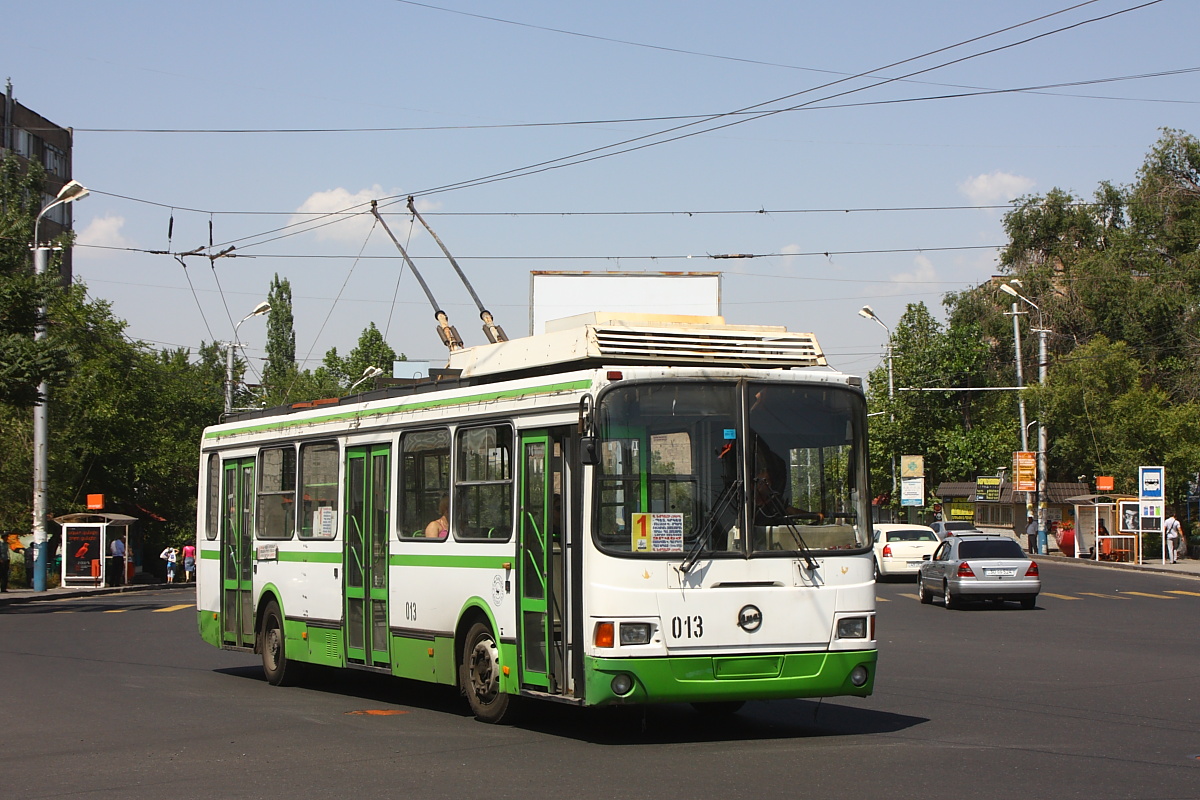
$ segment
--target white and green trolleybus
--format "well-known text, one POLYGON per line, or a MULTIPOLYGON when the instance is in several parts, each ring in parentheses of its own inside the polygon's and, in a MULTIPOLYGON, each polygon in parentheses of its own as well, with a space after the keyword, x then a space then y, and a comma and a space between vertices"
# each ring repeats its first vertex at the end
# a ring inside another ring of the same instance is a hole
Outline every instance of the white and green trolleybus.
POLYGON ((529 697, 583 705, 681 702, 728 712, 747 700, 871 694, 877 660, 864 397, 860 379, 831 370, 813 336, 776 327, 727 325, 721 318, 594 314, 558 321, 547 334, 460 349, 429 379, 349 397, 239 415, 204 431, 199 472, 197 609, 201 636, 219 648, 260 653, 270 683, 288 684, 305 664, 365 670, 460 687, 477 718, 499 723, 529 697))

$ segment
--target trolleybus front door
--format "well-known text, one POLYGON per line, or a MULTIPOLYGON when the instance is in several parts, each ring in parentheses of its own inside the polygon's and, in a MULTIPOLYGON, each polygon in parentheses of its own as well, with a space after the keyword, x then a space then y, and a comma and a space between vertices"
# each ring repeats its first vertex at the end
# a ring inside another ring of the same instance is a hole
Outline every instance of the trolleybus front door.
POLYGON ((255 624, 253 589, 253 543, 252 536, 255 494, 255 458, 227 459, 223 466, 223 487, 224 511, 221 529, 222 575, 222 642, 239 647, 250 647, 254 646, 255 624))
POLYGON ((554 513, 550 477, 550 439, 545 431, 522 434, 522 457, 520 517, 520 629, 521 681, 523 685, 554 691, 554 678, 549 661, 553 648, 553 625, 548 612, 551 595, 550 555, 553 544, 554 513))
POLYGON ((345 558, 345 630, 347 659, 355 663, 386 667, 390 665, 387 595, 388 539, 390 527, 388 492, 390 461, 390 444, 346 448, 346 470, 347 478, 345 558))

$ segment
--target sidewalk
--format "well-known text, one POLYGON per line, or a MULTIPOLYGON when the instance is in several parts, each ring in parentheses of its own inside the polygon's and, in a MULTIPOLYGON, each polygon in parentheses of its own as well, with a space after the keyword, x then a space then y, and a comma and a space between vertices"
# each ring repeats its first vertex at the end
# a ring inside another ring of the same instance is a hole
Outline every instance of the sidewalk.
POLYGON ((1097 561, 1085 558, 1077 558, 1065 556, 1060 553, 1055 553, 1044 555, 1031 555, 1036 560, 1058 563, 1076 564, 1088 567, 1167 573, 1188 577, 1200 578, 1200 559, 1181 559, 1176 563, 1163 563, 1159 560, 1149 560, 1139 564, 1123 562, 1097 561))
POLYGON ((59 600, 92 596, 167 589, 172 591, 187 590, 194 594, 195 583, 177 582, 172 584, 160 583, 125 585, 117 587, 58 587, 39 592, 27 587, 9 585, 8 590, 0 595, 0 608, 10 605, 41 601, 59 600))

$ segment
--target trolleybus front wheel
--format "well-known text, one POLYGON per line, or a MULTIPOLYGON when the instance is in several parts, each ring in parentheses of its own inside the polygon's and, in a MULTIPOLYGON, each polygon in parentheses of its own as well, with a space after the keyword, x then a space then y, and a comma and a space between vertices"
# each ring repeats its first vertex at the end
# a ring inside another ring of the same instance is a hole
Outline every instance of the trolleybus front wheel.
POLYGON ((498 644, 489 626, 481 622, 476 622, 470 628, 464 641, 459 670, 459 683, 461 691, 465 694, 471 709, 476 718, 483 722, 494 723, 511 722, 515 713, 518 699, 500 690, 500 669, 498 644))
POLYGON ((271 601, 265 610, 259 637, 259 646, 262 657, 263 670, 267 680, 271 685, 281 686, 294 683, 300 665, 287 659, 282 616, 276 603, 271 601))

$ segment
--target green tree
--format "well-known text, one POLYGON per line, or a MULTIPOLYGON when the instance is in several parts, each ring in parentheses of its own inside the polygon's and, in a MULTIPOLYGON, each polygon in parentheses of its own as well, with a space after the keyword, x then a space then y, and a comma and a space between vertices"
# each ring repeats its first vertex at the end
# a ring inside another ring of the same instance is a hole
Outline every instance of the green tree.
MULTIPOLYGON (((40 210, 44 173, 35 162, 24 172, 13 155, 6 155, 0 162, 0 403, 26 408, 32 407, 39 399, 37 387, 43 380, 52 382, 62 377, 68 354, 52 339, 33 340, 36 329, 47 322, 41 310, 58 285, 55 253, 45 275, 34 276, 30 251, 37 214, 40 210)), ((70 239, 68 235, 60 238, 60 244, 70 239)))
POLYGON ((267 405, 273 405, 290 402, 295 398, 294 389, 298 377, 291 287, 289 281, 275 274, 270 285, 267 300, 271 307, 267 323, 266 348, 266 360, 263 372, 264 389, 267 405))
POLYGON ((368 368, 374 367, 383 370, 384 376, 390 376, 393 361, 406 360, 405 356, 397 354, 393 348, 387 343, 372 321, 361 334, 355 348, 344 358, 339 355, 336 348, 332 348, 326 353, 322 366, 323 374, 335 382, 344 391, 361 379, 368 368))

